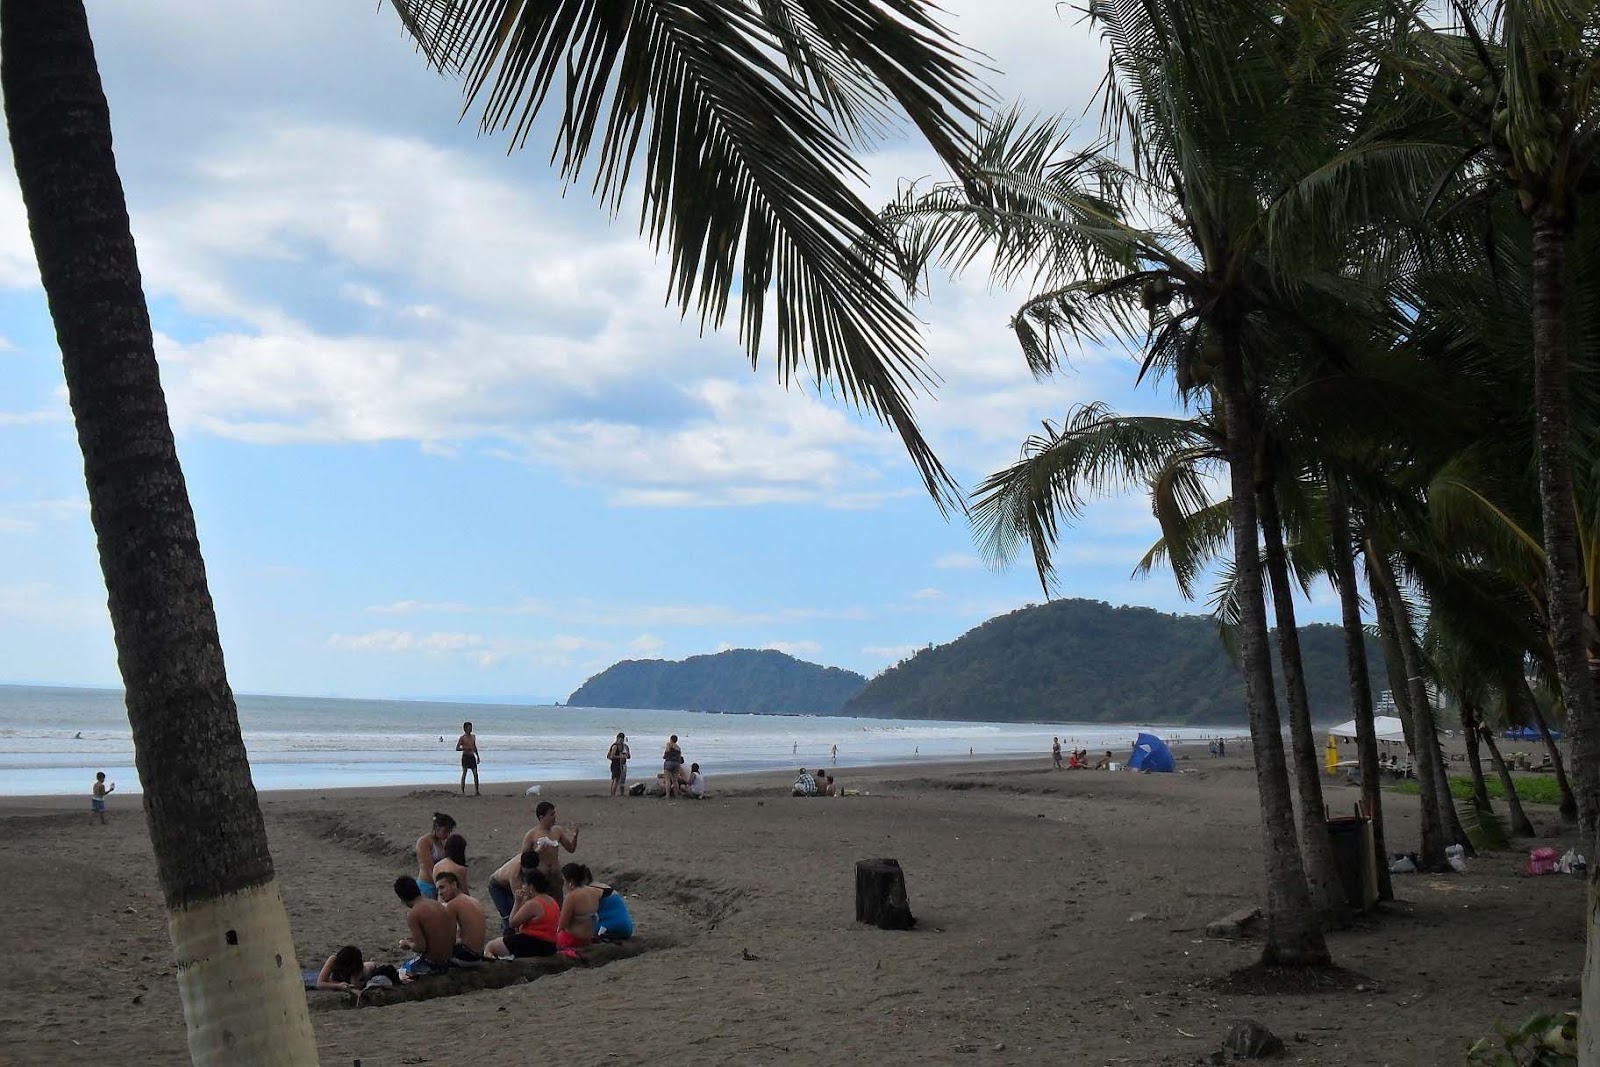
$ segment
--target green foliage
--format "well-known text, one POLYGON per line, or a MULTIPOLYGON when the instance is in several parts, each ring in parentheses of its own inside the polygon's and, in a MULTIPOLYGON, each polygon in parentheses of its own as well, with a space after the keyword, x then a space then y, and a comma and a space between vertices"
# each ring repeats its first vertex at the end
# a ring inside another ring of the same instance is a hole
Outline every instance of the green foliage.
POLYGON ((703 710, 736 713, 834 714, 863 687, 867 679, 851 671, 804 662, 777 651, 741 649, 691 657, 683 661, 635 660, 621 661, 585 682, 566 702, 579 707, 703 710))
MULTIPOLYGON (((1212 620, 1079 599, 1066 599, 1026 608, 992 619, 947 645, 929 648, 874 678, 844 710, 851 715, 967 720, 1204 723, 1244 723, 1244 689, 1238 669, 1222 649, 1212 620)), ((1349 701, 1342 632, 1333 626, 1300 627, 1302 652, 1313 714, 1326 722, 1348 718, 1349 701)), ((1369 661, 1381 662, 1373 648, 1369 661)))
MULTIPOLYGON (((1555 806, 1560 804, 1562 800, 1558 781, 1552 776, 1540 775, 1519 777, 1514 782, 1518 797, 1524 804, 1535 803, 1555 806)), ((1472 795, 1472 784, 1469 776, 1450 776, 1451 795, 1458 800, 1470 800, 1472 795)), ((1486 782, 1487 791, 1492 800, 1505 800, 1505 793, 1503 787, 1497 778, 1488 778, 1486 782)), ((1419 791, 1416 781, 1406 780, 1394 784, 1391 788, 1393 792, 1414 795, 1419 791)))
POLYGON ((1577 1012, 1539 1013, 1514 1028, 1497 1022, 1494 1036, 1480 1039, 1469 1049, 1467 1061, 1470 1067, 1577 1067, 1577 1012))
POLYGON ((1463 801, 1459 799, 1455 806, 1458 818, 1467 834, 1470 843, 1475 850, 1484 851, 1502 850, 1509 847, 1509 836, 1504 821, 1494 812, 1481 809, 1469 799, 1463 801))

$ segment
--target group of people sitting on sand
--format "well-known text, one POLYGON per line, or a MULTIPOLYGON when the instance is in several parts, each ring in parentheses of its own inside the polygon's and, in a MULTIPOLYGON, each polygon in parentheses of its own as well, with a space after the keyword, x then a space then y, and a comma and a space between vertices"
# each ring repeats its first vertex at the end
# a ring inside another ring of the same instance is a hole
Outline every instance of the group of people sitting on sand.
POLYGON ((396 878, 393 890, 407 912, 408 934, 399 945, 414 955, 398 966, 367 961, 358 947, 345 945, 326 960, 319 972, 305 972, 307 988, 358 992, 370 986, 396 984, 463 966, 479 966, 490 960, 562 955, 576 958, 579 949, 598 941, 621 941, 633 937, 634 925, 622 895, 612 886, 595 882, 587 865, 560 862, 560 852, 575 852, 581 827, 559 827, 554 803, 542 801, 535 810, 537 824, 525 834, 518 854, 497 868, 487 879, 487 893, 501 920, 500 936, 490 939, 486 909, 472 894, 464 838, 455 833, 455 820, 445 813, 434 813, 432 827, 416 843, 417 875, 396 878))
MULTIPOLYGON (((1110 750, 1106 750, 1103 757, 1091 766, 1086 748, 1071 750, 1065 765, 1065 769, 1083 769, 1108 770, 1113 760, 1113 755, 1110 750)), ((1055 737, 1052 746, 1052 766, 1057 769, 1063 769, 1061 738, 1055 737)))
POLYGON ((806 768, 801 767, 792 787, 792 795, 797 797, 830 796, 838 796, 840 792, 831 773, 819 768, 814 776, 806 768))

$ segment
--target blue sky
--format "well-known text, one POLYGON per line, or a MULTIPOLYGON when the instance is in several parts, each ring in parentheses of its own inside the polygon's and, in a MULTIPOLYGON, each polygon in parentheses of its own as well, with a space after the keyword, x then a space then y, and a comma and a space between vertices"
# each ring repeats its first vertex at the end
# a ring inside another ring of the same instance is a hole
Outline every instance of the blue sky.
MULTIPOLYGON (((664 304, 666 270, 624 217, 613 225, 581 188, 563 191, 546 166, 547 140, 508 156, 505 141, 459 121, 459 88, 425 69, 387 8, 352 0, 234 0, 221 20, 209 0, 90 0, 89 6, 162 365, 235 687, 243 691, 378 696, 560 698, 615 659, 766 646, 872 674, 923 644, 948 641, 990 616, 1043 598, 1027 561, 1000 573, 981 566, 965 523, 940 517, 891 432, 804 388, 783 389, 768 365, 752 371, 731 334, 701 336, 664 304)), ((0 681, 115 685, 117 674, 77 453, 54 344, 14 182, 0 191, 0 681)), ((966 486, 1013 457, 1023 436, 1076 403, 1099 398, 1122 410, 1163 410, 1171 398, 1131 390, 1135 367, 1122 352, 1084 353, 1070 373, 1044 383, 1031 380, 1004 324, 1024 293, 994 292, 979 276, 943 281, 920 309, 940 390, 917 409, 940 455, 966 486)), ((945 3, 962 38, 993 58, 997 95, 1043 111, 1082 112, 1105 67, 1100 45, 1069 8, 1042 1, 945 3)), ((1132 565, 1157 534, 1143 502, 1130 498, 1095 508, 1061 555, 1064 594, 1184 610, 1167 577, 1131 581, 1132 565)), ((903 141, 869 157, 873 203, 886 199, 898 180, 939 174, 931 154, 903 141)), ((1307 618, 1329 618, 1329 606, 1301 605, 1307 618)))

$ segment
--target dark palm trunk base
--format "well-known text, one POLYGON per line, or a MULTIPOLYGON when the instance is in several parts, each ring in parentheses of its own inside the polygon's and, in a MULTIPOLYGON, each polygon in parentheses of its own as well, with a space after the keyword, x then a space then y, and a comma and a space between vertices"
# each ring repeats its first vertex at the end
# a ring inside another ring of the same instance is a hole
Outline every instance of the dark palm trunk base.
POLYGON ((1236 337, 1225 343, 1226 354, 1221 376, 1226 411, 1227 443, 1232 495, 1232 524, 1240 609, 1240 656, 1244 676, 1261 811, 1267 887, 1267 933, 1262 962, 1271 965, 1296 967, 1328 965, 1331 960, 1307 887, 1294 822, 1292 801, 1270 666, 1266 613, 1262 592, 1256 507, 1255 446, 1255 416, 1243 378, 1244 366, 1236 337))

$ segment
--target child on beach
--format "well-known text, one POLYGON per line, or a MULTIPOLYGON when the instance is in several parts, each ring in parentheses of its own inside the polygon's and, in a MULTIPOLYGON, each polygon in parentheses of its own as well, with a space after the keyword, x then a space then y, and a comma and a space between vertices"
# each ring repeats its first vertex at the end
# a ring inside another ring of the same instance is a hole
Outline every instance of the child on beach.
POLYGON ((106 802, 105 797, 115 789, 115 783, 107 783, 105 772, 96 772, 96 779, 92 787, 91 814, 97 817, 102 825, 106 824, 106 802))

